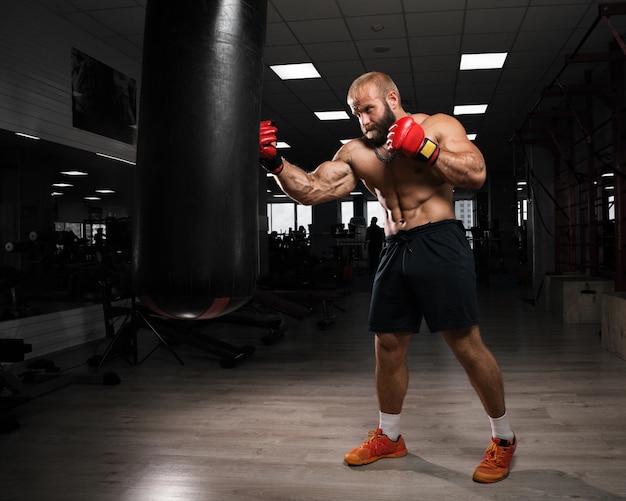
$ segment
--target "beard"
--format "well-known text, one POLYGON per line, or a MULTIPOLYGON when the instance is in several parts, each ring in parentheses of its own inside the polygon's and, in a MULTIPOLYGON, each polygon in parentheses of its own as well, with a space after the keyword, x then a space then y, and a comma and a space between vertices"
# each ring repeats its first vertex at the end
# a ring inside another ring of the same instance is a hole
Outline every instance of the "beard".
POLYGON ((396 120, 395 116, 387 103, 385 103, 385 111, 382 117, 378 122, 370 124, 364 132, 365 133, 363 138, 367 145, 371 147, 376 147, 383 146, 386 142, 389 128, 396 120))

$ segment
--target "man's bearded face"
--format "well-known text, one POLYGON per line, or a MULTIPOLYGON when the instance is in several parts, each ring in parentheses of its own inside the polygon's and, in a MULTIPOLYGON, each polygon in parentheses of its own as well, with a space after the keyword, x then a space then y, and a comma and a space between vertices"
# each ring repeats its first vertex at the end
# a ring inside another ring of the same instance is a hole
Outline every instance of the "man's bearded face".
POLYGON ((372 147, 376 147, 384 145, 386 142, 389 128, 396 120, 396 119, 388 103, 384 102, 384 114, 378 121, 369 123, 363 130, 365 135, 364 138, 367 144, 372 147))

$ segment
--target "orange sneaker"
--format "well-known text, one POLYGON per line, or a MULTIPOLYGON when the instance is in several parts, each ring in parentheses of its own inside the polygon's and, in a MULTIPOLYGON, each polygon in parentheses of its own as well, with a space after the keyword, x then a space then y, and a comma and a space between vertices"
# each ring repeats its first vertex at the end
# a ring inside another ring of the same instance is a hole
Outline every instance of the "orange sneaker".
POLYGON ((516 448, 516 439, 514 437, 512 442, 502 439, 492 438, 492 442, 486 450, 484 458, 474 472, 473 477, 474 481, 482 483, 492 483, 500 481, 508 476, 511 461, 516 448))
POLYGON ((393 441, 383 434, 379 427, 377 430, 369 432, 369 438, 361 445, 345 454, 344 459, 347 464, 353 466, 368 464, 383 458, 392 458, 406 456, 407 450, 403 438, 400 436, 397 441, 393 441))

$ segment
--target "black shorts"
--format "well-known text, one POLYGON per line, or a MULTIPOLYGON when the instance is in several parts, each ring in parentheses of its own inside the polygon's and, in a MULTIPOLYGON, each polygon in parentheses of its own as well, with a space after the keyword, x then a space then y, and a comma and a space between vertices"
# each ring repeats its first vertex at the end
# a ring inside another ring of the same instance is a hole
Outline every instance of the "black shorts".
POLYGON ((469 327, 478 324, 475 268, 473 253, 461 227, 455 220, 446 220, 439 222, 431 223, 387 237, 373 284, 368 328, 375 333, 398 332, 418 332, 423 317, 431 332, 469 327))

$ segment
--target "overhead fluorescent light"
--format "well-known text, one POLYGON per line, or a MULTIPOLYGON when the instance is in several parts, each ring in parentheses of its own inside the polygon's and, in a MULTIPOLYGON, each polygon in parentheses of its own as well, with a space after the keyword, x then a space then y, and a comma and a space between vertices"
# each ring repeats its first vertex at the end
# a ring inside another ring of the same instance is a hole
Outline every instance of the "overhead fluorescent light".
POLYGON ((61 188, 66 188, 73 187, 73 185, 69 183, 54 183, 53 182, 52 187, 61 188))
POLYGON ((478 105, 456 105, 454 108, 454 115, 480 114, 484 114, 487 109, 488 104, 482 104, 478 105))
POLYGON ((63 196, 64 194, 61 192, 54 192, 54 190, 51 194, 51 196, 55 197, 59 196, 63 196))
POLYGON ((467 134, 467 136, 468 140, 473 141, 476 139, 477 135, 476 133, 470 133, 472 134, 467 134))
POLYGON ((322 77, 312 63, 300 63, 296 64, 272 65, 269 67, 283 80, 303 79, 320 78, 322 77))
POLYGON ((489 53, 467 54, 461 54, 460 70, 495 69, 499 69, 503 67, 508 53, 505 52, 501 53, 489 53))
POLYGON ((614 177, 614 173, 612 172, 603 172, 605 173, 601 174, 601 177, 605 178, 610 177, 614 177))
POLYGON ((315 114, 319 119, 323 121, 338 120, 349 120, 350 118, 348 114, 344 111, 328 111, 324 112, 315 112, 315 114))
POLYGON ((36 140, 40 140, 40 138, 36 136, 28 134, 16 132, 15 134, 18 136, 23 137, 29 139, 36 140))
POLYGON ((106 158, 125 163, 133 165, 135 165, 135 162, 124 159, 106 154, 100 152, 96 152, 96 155, 106 158))
POLYGON ((115 192, 115 190, 109 189, 96 189, 95 192, 101 194, 114 194, 115 192))
POLYGON ((69 170, 71 171, 61 171, 61 174, 69 176, 86 176, 88 175, 86 172, 74 170, 69 170))
POLYGON ((99 197, 91 196, 87 196, 83 198, 85 199, 84 200, 90 201, 94 201, 101 200, 101 198, 99 197))

